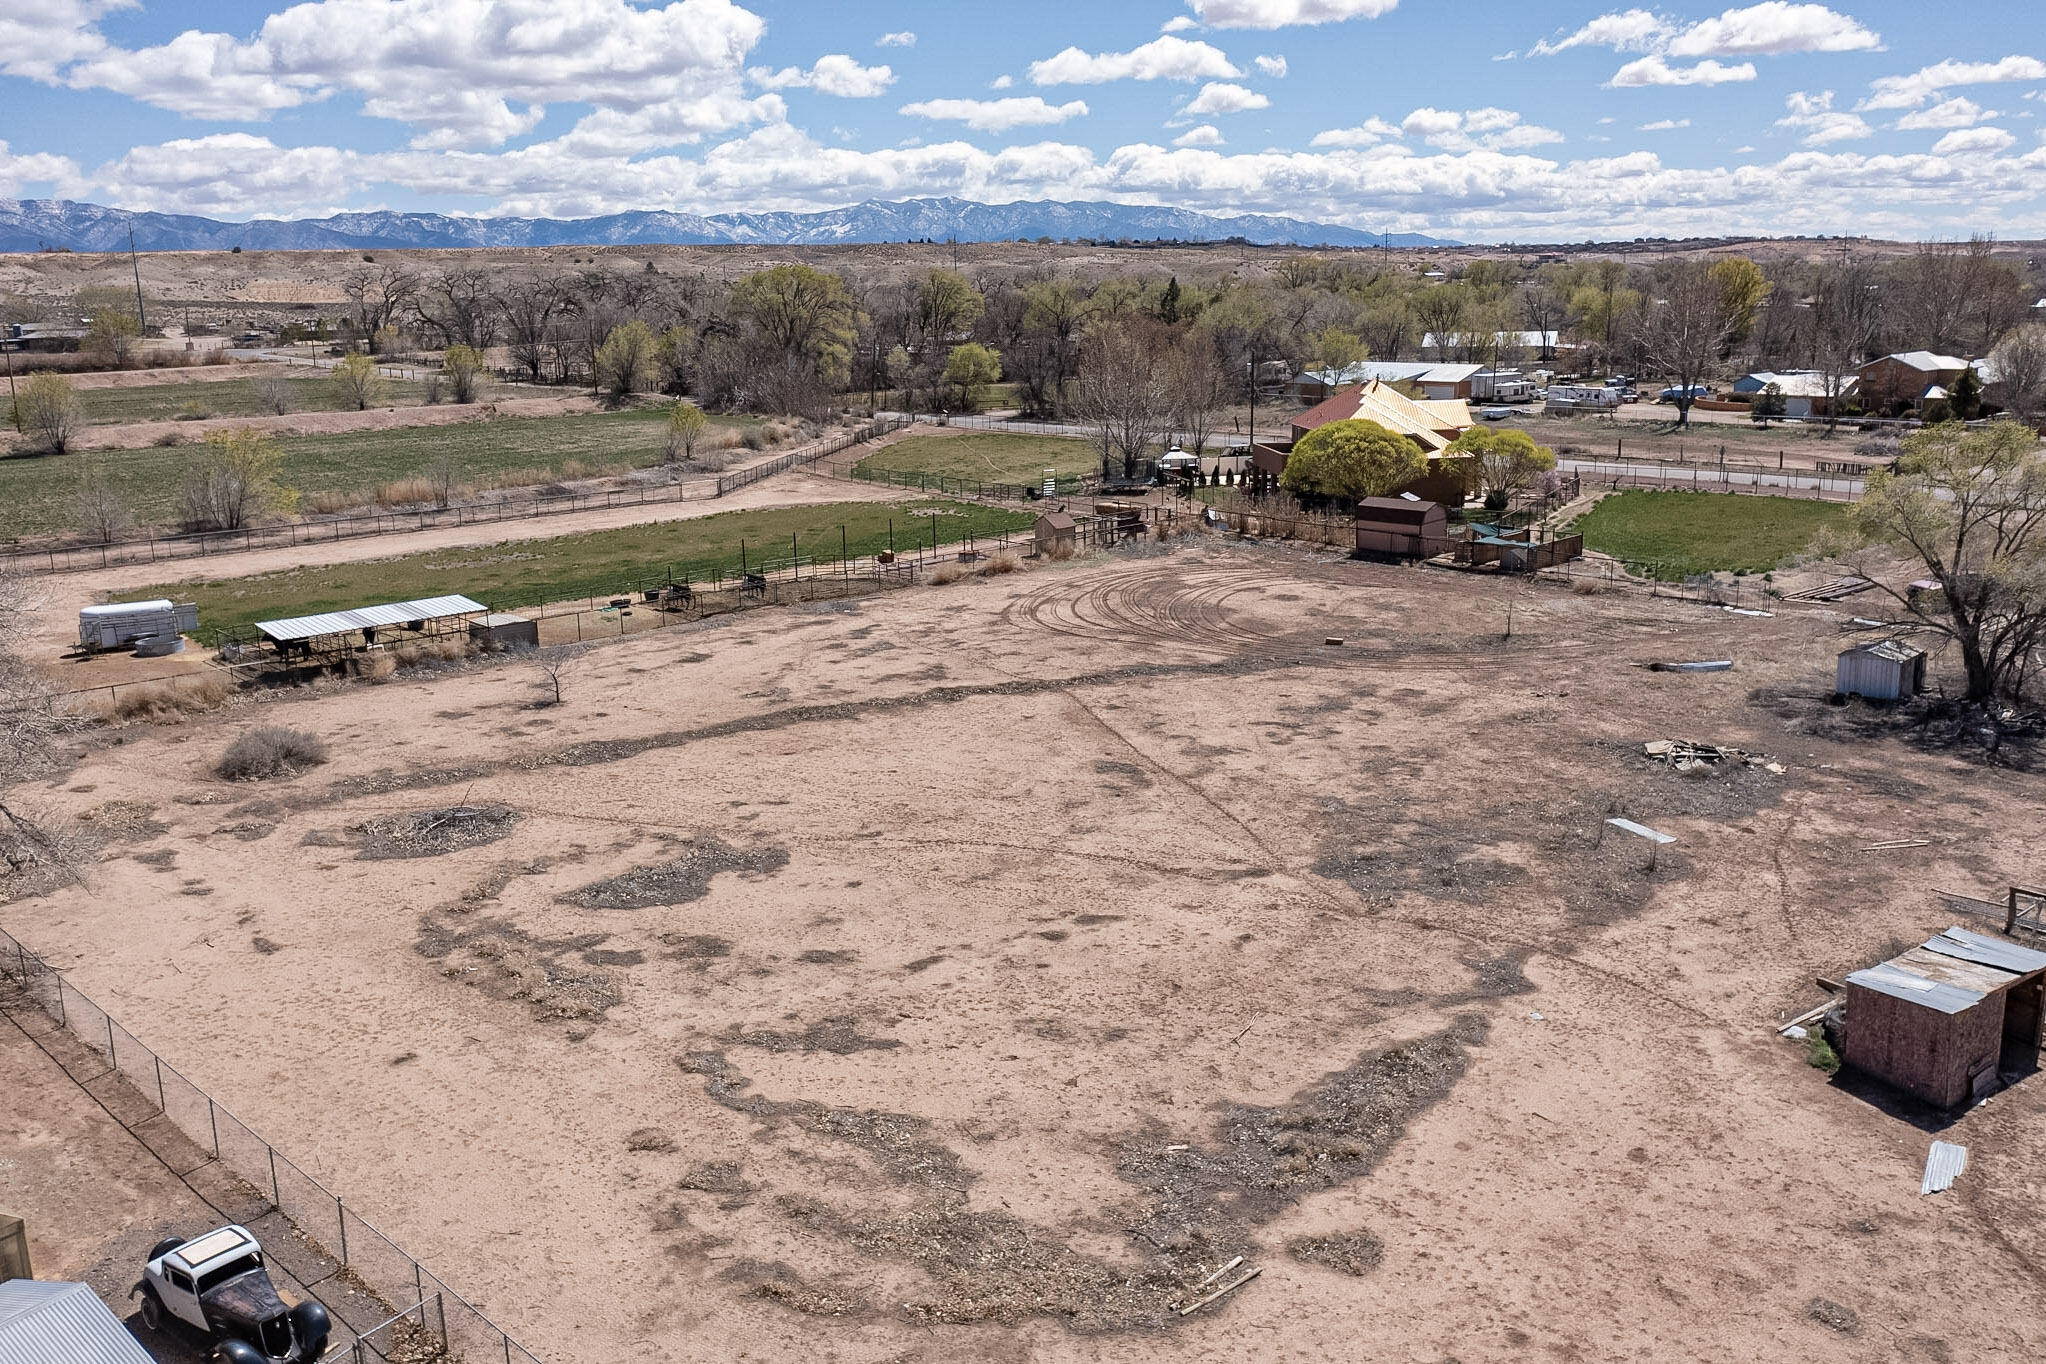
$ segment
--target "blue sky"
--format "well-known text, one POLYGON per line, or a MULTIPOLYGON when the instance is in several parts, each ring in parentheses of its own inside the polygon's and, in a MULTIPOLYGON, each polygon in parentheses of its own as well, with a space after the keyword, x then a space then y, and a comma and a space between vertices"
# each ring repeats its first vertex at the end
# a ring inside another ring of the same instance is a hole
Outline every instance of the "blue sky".
POLYGON ((0 0, 0 196, 67 198, 228 218, 313 216, 364 208, 577 216, 639 208, 708 212, 835 207, 869 198, 1115 199, 1500 241, 1740 233, 2046 237, 2046 29, 2037 0, 1984 0, 1944 11, 1898 0, 1636 6, 1567 0, 1540 6, 1489 0, 1051 0, 1047 3, 820 0, 318 0, 289 6, 245 0, 0 0))

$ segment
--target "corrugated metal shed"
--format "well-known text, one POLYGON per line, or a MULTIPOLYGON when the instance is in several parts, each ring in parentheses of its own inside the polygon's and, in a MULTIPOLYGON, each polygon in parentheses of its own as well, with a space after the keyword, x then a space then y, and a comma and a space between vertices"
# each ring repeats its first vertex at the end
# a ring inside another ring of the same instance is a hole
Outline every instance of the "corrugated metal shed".
POLYGON ((487 607, 464 596, 451 595, 405 602, 375 605, 335 612, 261 622, 256 627, 264 636, 277 641, 293 641, 328 635, 351 633, 362 629, 401 626, 407 623, 486 613, 487 607))
POLYGON ((16 1280, 0 1284, 0 1364, 152 1364, 150 1356, 86 1284, 16 1280))
POLYGON ((1906 970, 1890 962, 1848 974, 1847 982, 1882 994, 1949 1015, 1960 1013, 1985 999, 1985 992, 1935 981, 1915 971, 1906 970))
POLYGON ((1843 694, 1878 700, 1899 700, 1923 690, 1925 652, 1896 638, 1855 645, 1839 654, 1836 672, 1836 690, 1843 694))

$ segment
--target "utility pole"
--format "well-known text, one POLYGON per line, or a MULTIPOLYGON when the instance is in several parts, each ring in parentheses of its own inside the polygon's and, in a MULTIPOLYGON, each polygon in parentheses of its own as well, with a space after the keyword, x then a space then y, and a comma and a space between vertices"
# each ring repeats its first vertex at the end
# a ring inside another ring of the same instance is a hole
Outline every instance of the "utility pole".
POLYGON ((132 219, 128 226, 128 231, 137 305, 138 327, 139 331, 146 332, 146 317, 139 275, 139 260, 137 256, 132 219))
POLYGON ((10 411, 17 431, 21 430, 21 416, 19 411, 11 360, 12 349, 11 338, 0 338, 0 355, 4 355, 10 396, 10 411))

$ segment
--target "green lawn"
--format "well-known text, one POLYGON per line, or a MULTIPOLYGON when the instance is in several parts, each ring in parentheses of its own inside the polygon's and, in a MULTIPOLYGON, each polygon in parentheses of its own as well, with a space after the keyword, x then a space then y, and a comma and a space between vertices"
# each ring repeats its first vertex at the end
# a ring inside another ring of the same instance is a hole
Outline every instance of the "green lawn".
MULTIPOLYGON (((253 381, 246 378, 213 382, 175 382, 127 388, 92 388, 77 391, 91 424, 112 424, 173 419, 184 412, 203 417, 255 416, 264 413, 257 403, 253 381)), ((291 412, 342 411, 354 405, 346 401, 328 378, 283 379, 291 395, 291 412)), ((409 381, 386 381, 383 401, 378 406, 415 406, 423 401, 423 384, 409 381)))
POLYGON ((1034 485, 1041 482, 1045 468, 1055 468, 1060 477, 1075 477, 1099 471, 1100 457, 1090 441, 1070 437, 984 432, 963 432, 945 436, 914 436, 886 447, 856 465, 856 473, 925 474, 970 482, 1034 485))
MULTIPOLYGON (((519 471, 533 471, 537 482, 558 474, 573 460, 584 474, 656 462, 663 446, 664 407, 644 407, 615 412, 548 417, 483 420, 448 425, 282 438, 282 482, 302 492, 371 493, 384 484, 422 476, 443 451, 454 458, 462 481, 478 483, 519 471)), ((61 533, 74 528, 78 469, 83 458, 101 462, 111 483, 143 525, 174 526, 190 447, 148 447, 59 456, 22 456, 0 459, 0 538, 61 533)), ((756 419, 713 417, 714 426, 752 425, 756 419)))
POLYGON ((121 594, 136 601, 165 596, 198 604, 202 638, 262 620, 460 592, 500 610, 613 594, 673 577, 698 581, 739 571, 742 553, 747 566, 785 566, 792 555, 792 535, 807 565, 813 559, 836 564, 843 544, 855 558, 891 547, 907 553, 936 537, 941 545, 1025 529, 1035 523, 1033 515, 935 499, 916 499, 897 505, 859 502, 723 513, 701 518, 550 538, 423 552, 389 559, 304 568, 223 581, 170 583, 121 594))
POLYGON ((1700 492, 1635 490, 1606 497, 1576 523, 1588 547, 1626 560, 1656 564, 1655 575, 1667 581, 1714 571, 1765 572, 1806 548, 1820 529, 1845 518, 1845 506, 1813 500, 1700 492))

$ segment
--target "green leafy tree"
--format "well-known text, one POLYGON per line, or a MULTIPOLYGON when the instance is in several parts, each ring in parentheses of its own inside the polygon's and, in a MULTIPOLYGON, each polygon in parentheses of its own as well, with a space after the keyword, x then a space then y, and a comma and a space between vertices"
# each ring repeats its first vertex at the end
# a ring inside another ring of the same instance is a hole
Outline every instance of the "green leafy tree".
POLYGON ((331 382, 345 404, 356 410, 366 410, 382 401, 385 385, 372 356, 361 352, 351 352, 340 359, 331 372, 331 382))
POLYGON ((1750 404, 1749 411, 1751 421, 1760 424, 1783 417, 1788 409, 1779 384, 1771 382, 1755 395, 1750 404))
POLYGON ((2035 432, 2019 423, 1993 423, 1977 430, 1949 422, 1907 434, 1896 471, 1871 474, 1863 499, 1850 511, 1850 538, 1822 537, 1818 548, 1867 576, 1916 622, 1954 642, 1966 674, 1966 698, 1978 704, 2022 690, 2026 662, 2046 641, 2046 463, 2046 454, 2035 432), (1892 586, 1884 561, 1899 551, 1923 567, 1921 575, 1940 584, 1937 594, 1923 594, 1892 586))
POLYGON ((88 319, 88 330, 81 347, 113 364, 126 364, 132 356, 142 335, 142 322, 136 310, 136 295, 125 287, 110 286, 89 286, 79 291, 76 304, 88 319))
POLYGON ((1488 496, 1497 495, 1502 505, 1506 498, 1531 486, 1540 475, 1556 468, 1556 457, 1553 450, 1539 445, 1527 432, 1513 428, 1494 428, 1481 425, 1471 427, 1446 449, 1445 455, 1462 455, 1468 458, 1470 468, 1481 488, 1488 496))
POLYGON ((279 477, 284 453, 276 441, 263 433, 250 428, 213 430, 187 463, 183 502, 185 522, 193 529, 231 530, 249 526, 266 515, 287 514, 296 509, 299 494, 283 485, 279 477))
POLYGON ((696 446, 709 426, 709 420, 705 413, 694 403, 685 400, 676 402, 669 410, 665 434, 665 451, 670 462, 679 459, 689 460, 694 458, 696 446))
POLYGON ((482 354, 468 345, 457 344, 449 347, 443 355, 442 370, 448 382, 452 399, 456 404, 470 404, 476 400, 484 363, 482 354))
POLYGON ((970 342, 952 347, 943 375, 944 382, 958 390, 962 410, 976 411, 978 391, 1000 379, 1001 367, 998 353, 985 345, 970 342))
POLYGON ((21 383, 15 405, 15 424, 37 447, 50 454, 65 454, 84 423, 84 408, 69 379, 56 373, 37 373, 21 383))
POLYGON ((1331 325, 1325 328, 1313 338, 1312 344, 1315 357, 1323 367, 1338 375, 1343 371, 1367 358, 1368 352, 1361 338, 1354 333, 1338 326, 1331 325))
POLYGON ((659 341, 652 329, 640 319, 633 318, 612 329, 596 350, 594 367, 597 386, 615 402, 652 387, 658 376, 659 341))
POLYGON ((1948 404, 1953 416, 1960 421, 1971 421, 1980 417, 1982 410, 1983 387, 1979 374, 1971 367, 1967 367, 1948 387, 1948 404))
POLYGON ((1427 459, 1416 443, 1368 419, 1330 422, 1310 432, 1295 444, 1280 479, 1281 487, 1305 499, 1384 497, 1427 474, 1427 459))
POLYGON ((763 344, 783 358, 803 361, 815 367, 818 378, 829 387, 842 388, 848 382, 852 356, 858 333, 858 310, 847 282, 840 276, 801 265, 784 265, 753 273, 734 284, 731 296, 731 309, 763 344))

